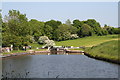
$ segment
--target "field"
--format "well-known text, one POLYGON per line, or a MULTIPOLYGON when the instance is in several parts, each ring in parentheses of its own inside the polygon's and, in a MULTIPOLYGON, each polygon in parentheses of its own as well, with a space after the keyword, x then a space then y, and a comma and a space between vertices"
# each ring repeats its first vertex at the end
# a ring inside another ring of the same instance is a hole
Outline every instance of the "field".
POLYGON ((107 35, 105 36, 94 36, 82 38, 71 40, 69 40, 57 42, 56 43, 57 46, 72 46, 77 47, 81 46, 90 47, 97 45, 101 43, 113 40, 118 40, 118 35, 107 35))
MULTIPOLYGON (((112 40, 114 41, 110 41, 103 43, 102 43, 96 46, 87 48, 85 51, 88 52, 91 56, 99 58, 103 58, 116 61, 119 61, 118 56, 118 41, 116 40, 112 40)), ((119 41, 120 41, 120 40, 119 39, 119 41)))

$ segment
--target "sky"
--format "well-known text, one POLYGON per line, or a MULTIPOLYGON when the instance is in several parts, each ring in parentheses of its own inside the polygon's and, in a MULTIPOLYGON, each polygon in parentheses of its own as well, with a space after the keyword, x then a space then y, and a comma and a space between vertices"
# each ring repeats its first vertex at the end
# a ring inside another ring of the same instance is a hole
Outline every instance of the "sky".
POLYGON ((7 1, 12 2, 119 2, 119 0, 0 0, 0 1, 5 2, 9 2, 7 1))
POLYGON ((68 18, 69 20, 70 18, 71 22, 76 19, 79 19, 80 21, 90 19, 94 19, 99 22, 100 22, 101 26, 105 26, 103 25, 106 24, 110 26, 117 27, 118 27, 118 2, 2 2, 2 14, 4 18, 4 15, 8 15, 8 11, 12 9, 17 10, 18 10, 22 13, 27 15, 27 17, 29 20, 32 19, 36 19, 40 21, 48 21, 52 19, 57 20, 58 20, 64 23, 68 18))

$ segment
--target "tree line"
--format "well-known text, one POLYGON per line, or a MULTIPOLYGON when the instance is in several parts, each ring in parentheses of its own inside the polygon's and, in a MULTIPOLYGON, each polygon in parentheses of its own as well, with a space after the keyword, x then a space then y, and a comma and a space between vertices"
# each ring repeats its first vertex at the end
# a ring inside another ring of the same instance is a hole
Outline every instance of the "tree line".
POLYGON ((23 46, 26 46, 30 44, 31 43, 38 42, 39 44, 39 40, 40 36, 46 36, 50 39, 56 41, 61 41, 68 40, 72 39, 85 37, 88 36, 92 36, 96 35, 99 36, 111 34, 119 34, 120 32, 120 30, 117 28, 112 27, 105 24, 104 27, 101 27, 100 23, 98 22, 94 19, 89 19, 85 21, 81 21, 77 19, 72 22, 68 19, 65 23, 63 23, 60 21, 52 20, 44 22, 40 21, 39 21, 35 19, 28 20, 28 19, 25 14, 20 13, 20 11, 14 10, 9 10, 8 15, 5 16, 1 22, 2 22, 2 46, 4 47, 8 46, 13 45, 14 49, 22 49, 23 46))

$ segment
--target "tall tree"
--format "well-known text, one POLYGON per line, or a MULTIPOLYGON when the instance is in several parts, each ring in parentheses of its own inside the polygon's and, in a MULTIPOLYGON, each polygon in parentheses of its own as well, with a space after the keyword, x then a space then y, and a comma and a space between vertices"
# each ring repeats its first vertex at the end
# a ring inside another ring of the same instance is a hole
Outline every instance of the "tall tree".
POLYGON ((70 39, 71 34, 70 31, 70 27, 69 26, 65 24, 62 24, 58 27, 59 28, 55 30, 55 40, 59 41, 64 40, 70 39))
POLYGON ((39 37, 44 35, 44 24, 45 26, 44 22, 41 22, 37 20, 33 19, 32 18, 29 22, 30 34, 30 35, 34 37, 37 42, 39 38, 39 37))
POLYGON ((78 20, 79 19, 77 19, 73 21, 73 26, 75 26, 78 30, 83 24, 83 22, 78 20))
POLYGON ((18 11, 14 10, 10 10, 7 17, 7 21, 6 19, 7 22, 5 22, 9 25, 7 25, 9 29, 10 33, 11 33, 17 36, 25 36, 29 34, 27 18, 25 14, 22 14, 18 11))
POLYGON ((101 35, 102 29, 100 23, 99 25, 99 21, 98 23, 95 19, 88 19, 88 20, 83 22, 86 24, 87 24, 92 27, 93 33, 94 34, 101 35))
POLYGON ((44 28, 44 32, 45 34, 44 35, 48 36, 49 39, 52 39, 53 37, 53 28, 51 26, 47 25, 45 25, 44 28))
POLYGON ((92 30, 90 26, 86 24, 83 24, 81 27, 80 33, 81 37, 90 36, 91 36, 92 32, 92 30))
POLYGON ((57 29, 60 24, 63 24, 59 21, 52 20, 48 21, 44 24, 51 26, 53 29, 53 30, 57 29))
POLYGON ((29 42, 25 41, 29 39, 25 36, 29 35, 29 30, 27 18, 25 14, 22 14, 18 11, 14 10, 10 10, 8 14, 9 15, 5 17, 8 17, 4 19, 7 19, 4 21, 6 21, 3 26, 4 26, 5 29, 3 29, 4 31, 2 34, 2 36, 5 36, 2 38, 3 44, 2 42, 3 46, 10 46, 12 44, 14 48, 14 49, 18 49, 23 46, 28 45, 28 43, 29 42))

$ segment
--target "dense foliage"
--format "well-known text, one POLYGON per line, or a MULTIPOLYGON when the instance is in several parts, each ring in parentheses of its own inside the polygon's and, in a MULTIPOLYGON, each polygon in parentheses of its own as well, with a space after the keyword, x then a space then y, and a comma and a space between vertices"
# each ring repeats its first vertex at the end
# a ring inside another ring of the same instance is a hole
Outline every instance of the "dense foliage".
POLYGON ((8 15, 5 16, 2 22, 2 37, 3 35, 2 42, 3 40, 2 46, 4 47, 8 46, 13 45, 14 49, 20 49, 24 46, 28 46, 31 43, 37 42, 38 44, 40 41, 40 37, 42 36, 46 36, 51 40, 60 41, 74 39, 81 37, 90 36, 96 35, 99 36, 110 34, 119 34, 120 32, 120 30, 117 28, 111 27, 106 25, 103 27, 101 27, 100 23, 93 19, 88 19, 87 21, 73 20, 73 24, 69 19, 63 24, 62 22, 54 20, 47 21, 45 22, 39 21, 34 19, 28 20, 25 14, 23 14, 18 11, 14 10, 10 10, 8 14, 8 15))

